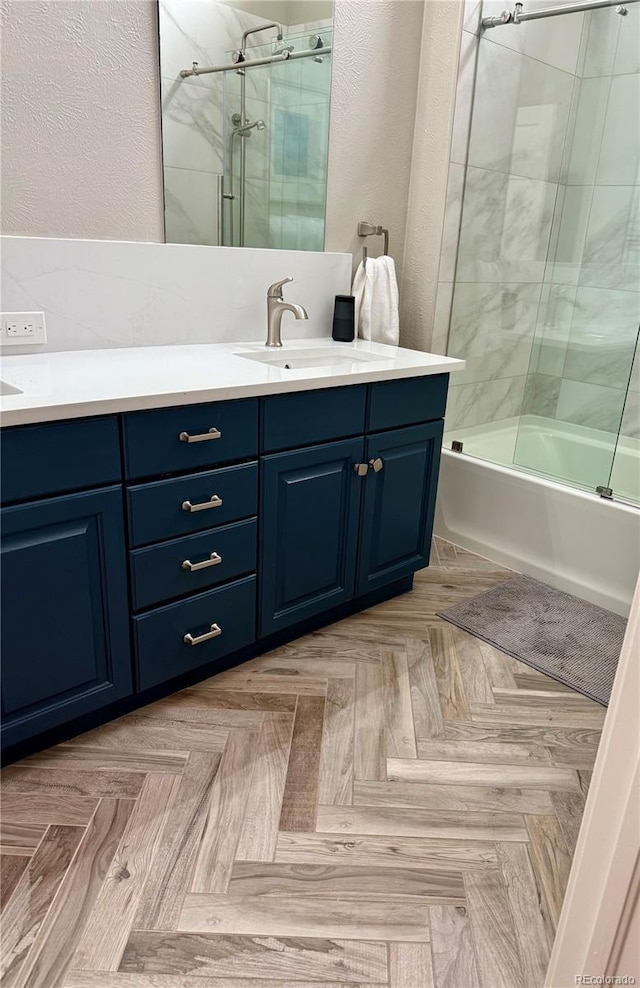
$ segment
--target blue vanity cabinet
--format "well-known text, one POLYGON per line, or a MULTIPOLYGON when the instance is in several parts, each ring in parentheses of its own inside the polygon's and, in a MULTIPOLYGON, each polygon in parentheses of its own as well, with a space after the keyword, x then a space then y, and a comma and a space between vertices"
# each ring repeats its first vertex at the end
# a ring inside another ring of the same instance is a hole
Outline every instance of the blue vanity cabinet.
POLYGON ((255 458, 258 451, 258 399, 236 400, 181 406, 128 413, 122 416, 125 473, 128 479, 138 479, 188 471, 202 470, 229 462, 255 458))
POLYGON ((362 596, 428 565, 433 523, 443 429, 442 420, 376 434, 367 437, 365 455, 369 470, 364 480, 356 595, 362 596))
POLYGON ((120 482, 121 476, 120 442, 117 417, 111 416, 20 426, 2 430, 0 438, 0 491, 3 505, 120 482))
POLYGON ((125 464, 133 634, 136 688, 140 693, 193 673, 213 674, 215 667, 230 656, 256 643, 256 568, 258 513, 258 399, 251 398, 129 413, 123 416, 123 447, 125 464))
POLYGON ((200 473, 181 475, 174 478, 127 486, 127 497, 130 541, 133 546, 149 545, 169 538, 187 534, 257 515, 257 463, 250 463, 200 473))
POLYGON ((428 564, 448 380, 447 374, 362 384, 12 428, 2 432, 1 578, 2 744, 13 758, 110 716, 222 669, 305 631, 410 589, 412 573, 428 564))
POLYGON ((132 692, 122 488, 118 485, 96 490, 45 499, 2 509, 1 516, 3 538, 1 550, 2 601, 1 618, 3 747, 17 743, 103 707, 132 692))
POLYGON ((354 594, 358 540, 358 526, 362 477, 358 477, 354 467, 363 460, 364 440, 360 438, 315 446, 306 449, 264 456, 261 461, 261 500, 260 609, 259 636, 266 636, 318 614, 351 599, 354 594))
POLYGON ((132 550, 130 556, 132 609, 138 611, 159 603, 199 592, 256 570, 257 538, 257 518, 253 518, 171 540, 153 546, 132 550))
POLYGON ((262 453, 271 453, 328 442, 364 434, 367 403, 367 385, 352 385, 352 386, 293 393, 268 397, 261 402, 260 417, 261 436, 260 449, 262 453))
POLYGON ((444 418, 448 388, 449 374, 444 374, 379 382, 369 386, 369 396, 367 420, 367 432, 376 432, 444 418))
POLYGON ((428 563, 434 515, 448 375, 430 377, 377 383, 368 386, 325 390, 263 399, 261 410, 262 432, 260 470, 261 551, 259 555, 259 638, 298 624, 338 605, 373 594, 410 576, 428 563), (328 420, 336 436, 361 435, 338 442, 311 445, 328 420), (271 453, 295 441, 306 448, 271 453))
POLYGON ((255 642, 256 577, 252 575, 149 611, 133 618, 137 660, 138 687, 143 690, 171 681, 175 677, 215 663, 255 642))

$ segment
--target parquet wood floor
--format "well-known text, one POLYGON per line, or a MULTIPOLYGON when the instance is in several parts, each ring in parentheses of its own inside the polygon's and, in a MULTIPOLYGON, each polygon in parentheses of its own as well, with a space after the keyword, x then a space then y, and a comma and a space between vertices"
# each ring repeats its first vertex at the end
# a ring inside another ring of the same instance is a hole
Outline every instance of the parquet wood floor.
POLYGON ((604 709, 437 618, 436 611, 509 577, 504 568, 436 539, 430 568, 416 575, 414 592, 373 608, 6 769, 1 787, 2 967, 5 988, 349 988, 541 988, 562 901, 604 715, 604 709))

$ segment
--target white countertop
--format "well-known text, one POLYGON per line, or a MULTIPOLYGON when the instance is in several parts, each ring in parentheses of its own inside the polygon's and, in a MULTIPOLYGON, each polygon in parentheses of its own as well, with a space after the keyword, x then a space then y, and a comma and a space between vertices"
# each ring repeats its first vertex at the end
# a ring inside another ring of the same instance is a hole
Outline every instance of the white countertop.
POLYGON ((443 356, 357 340, 352 343, 337 343, 329 338, 292 341, 276 352, 267 350, 263 343, 237 343, 166 346, 54 352, 2 357, 0 376, 4 383, 20 388, 22 394, 0 396, 0 420, 2 427, 111 413, 308 390, 445 373, 463 369, 464 361, 443 356), (243 358, 242 354, 272 354, 284 357, 294 351, 317 351, 322 348, 339 349, 342 357, 353 355, 353 361, 327 362, 326 366, 286 369, 243 358), (366 355, 382 358, 374 361, 359 359, 366 355))

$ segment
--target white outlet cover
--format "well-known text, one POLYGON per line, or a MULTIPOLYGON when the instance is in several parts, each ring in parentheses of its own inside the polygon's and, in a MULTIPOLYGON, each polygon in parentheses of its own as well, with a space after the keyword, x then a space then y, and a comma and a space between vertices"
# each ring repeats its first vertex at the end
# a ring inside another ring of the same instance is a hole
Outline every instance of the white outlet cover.
POLYGON ((40 345, 46 343, 46 328, 44 312, 10 312, 1 314, 0 335, 0 346, 25 346, 40 345))

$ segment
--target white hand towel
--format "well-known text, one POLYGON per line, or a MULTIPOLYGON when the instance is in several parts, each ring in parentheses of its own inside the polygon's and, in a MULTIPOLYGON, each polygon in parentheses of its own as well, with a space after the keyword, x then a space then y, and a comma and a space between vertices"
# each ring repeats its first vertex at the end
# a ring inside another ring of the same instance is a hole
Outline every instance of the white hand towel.
POLYGON ((366 264, 361 263, 356 272, 353 284, 353 293, 356 299, 356 320, 359 336, 363 339, 395 346, 399 345, 399 329, 398 288, 393 257, 382 256, 375 258, 368 258, 366 264))

